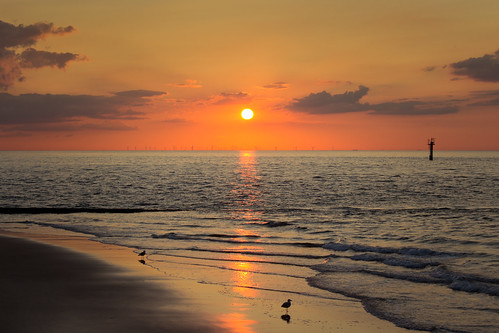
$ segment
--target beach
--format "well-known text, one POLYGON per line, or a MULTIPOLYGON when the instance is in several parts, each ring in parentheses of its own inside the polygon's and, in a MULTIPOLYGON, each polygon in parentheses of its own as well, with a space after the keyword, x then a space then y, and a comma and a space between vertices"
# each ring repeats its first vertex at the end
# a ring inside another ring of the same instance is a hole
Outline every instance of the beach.
POLYGON ((288 311, 288 318, 280 303, 288 298, 281 293, 269 291, 257 299, 249 297, 235 297, 227 288, 201 283, 181 277, 193 273, 172 267, 168 274, 151 267, 145 258, 145 264, 140 263, 136 253, 127 248, 95 242, 80 234, 56 231, 52 235, 46 227, 42 233, 24 232, 2 232, 0 239, 0 248, 4 254, 4 267, 1 274, 0 292, 2 293, 1 320, 2 331, 9 332, 277 332, 281 331, 294 332, 398 332, 407 331, 366 313, 359 302, 351 300, 335 302, 303 296, 293 295, 293 305, 288 311))

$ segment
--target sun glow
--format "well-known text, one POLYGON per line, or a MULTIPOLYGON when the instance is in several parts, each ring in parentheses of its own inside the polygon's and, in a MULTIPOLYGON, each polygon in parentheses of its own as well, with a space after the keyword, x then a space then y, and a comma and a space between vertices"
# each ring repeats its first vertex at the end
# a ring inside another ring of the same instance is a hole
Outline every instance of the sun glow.
POLYGON ((250 109, 244 109, 241 113, 242 118, 246 120, 252 119, 254 115, 253 111, 250 109))

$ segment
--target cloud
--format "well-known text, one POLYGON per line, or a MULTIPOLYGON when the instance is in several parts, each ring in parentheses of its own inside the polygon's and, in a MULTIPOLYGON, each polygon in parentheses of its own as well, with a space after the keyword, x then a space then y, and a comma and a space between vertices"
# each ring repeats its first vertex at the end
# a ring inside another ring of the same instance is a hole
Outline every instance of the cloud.
POLYGON ((424 72, 431 72, 435 70, 437 68, 434 66, 428 66, 422 69, 424 72))
POLYGON ((168 84, 171 86, 183 88, 199 88, 203 87, 201 83, 196 80, 186 79, 186 83, 178 83, 168 84))
POLYGON ((476 101, 475 102, 470 104, 470 106, 498 106, 499 104, 499 90, 485 90, 483 91, 472 91, 471 93, 472 99, 476 101))
POLYGON ((167 95, 167 93, 162 91, 142 90, 129 90, 127 91, 116 92, 112 94, 120 97, 139 98, 139 99, 143 97, 152 97, 156 96, 167 95))
POLYGON ((213 103, 216 105, 229 104, 244 101, 248 101, 250 98, 249 94, 244 92, 239 92, 231 93, 223 92, 214 98, 217 100, 213 103))
POLYGON ((499 90, 483 90, 479 91, 473 91, 470 93, 474 96, 499 96, 499 90))
POLYGON ((285 82, 279 81, 280 82, 275 82, 271 84, 265 85, 264 84, 263 88, 270 89, 284 89, 288 88, 289 85, 285 82))
POLYGON ((4 133, 0 132, 0 138, 12 138, 27 137, 31 137, 32 135, 32 134, 16 131, 18 132, 6 132, 4 133))
POLYGON ((23 47, 34 45, 39 40, 50 34, 61 35, 75 31, 75 28, 71 26, 63 27, 55 27, 53 23, 46 23, 40 22, 26 26, 22 25, 23 24, 17 26, 0 20, 0 48, 23 47))
POLYGON ((138 127, 128 126, 118 121, 107 121, 103 123, 62 123, 48 124, 44 123, 40 124, 35 123, 27 124, 21 124, 4 129, 6 137, 11 132, 15 133, 15 136, 31 136, 25 132, 65 132, 88 131, 127 131, 136 130, 138 127))
POLYGON ((0 125, 38 124, 45 123, 78 122, 84 119, 113 120, 124 120, 145 119, 145 113, 140 111, 133 110, 132 107, 148 105, 149 100, 145 97, 156 96, 162 92, 142 90, 119 92, 112 95, 103 96, 87 95, 67 95, 61 94, 57 95, 47 94, 24 94, 16 96, 6 93, 0 93, 0 125))
POLYGON ((16 82, 24 80, 20 64, 18 62, 15 52, 10 50, 2 49, 0 47, 0 89, 5 90, 16 82))
POLYGON ((491 99, 479 102, 476 102, 469 105, 471 106, 499 106, 499 97, 497 98, 491 99))
POLYGON ((314 93, 300 99, 295 99, 287 108, 293 111, 303 112, 311 114, 334 114, 356 112, 365 112, 370 111, 369 113, 375 115, 393 115, 408 116, 439 115, 459 112, 456 101, 419 101, 415 100, 393 101, 378 104, 362 103, 359 101, 368 94, 369 88, 361 85, 356 91, 348 91, 342 94, 332 95, 325 91, 314 93))
POLYGON ((180 118, 173 118, 169 119, 166 119, 162 121, 163 123, 172 124, 184 124, 188 123, 188 121, 184 119, 180 118))
POLYGON ((228 93, 222 92, 220 95, 227 98, 234 99, 240 99, 248 97, 248 93, 241 92, 233 93, 228 93))
POLYGON ((87 58, 77 54, 69 53, 61 53, 35 50, 34 48, 30 47, 48 35, 62 35, 76 31, 72 26, 62 27, 56 27, 51 23, 45 23, 41 22, 26 26, 22 25, 17 26, 0 20, 0 89, 5 90, 17 82, 25 80, 21 69, 35 69, 45 67, 56 67, 61 69, 65 68, 68 62, 85 60, 87 58), (17 49, 29 47, 20 53, 16 53, 17 49))
POLYGON ((331 94, 325 91, 317 93, 312 93, 309 95, 300 99, 296 99, 287 107, 292 110, 300 111, 312 114, 328 114, 352 112, 365 111, 365 104, 359 103, 359 100, 368 93, 369 88, 360 85, 357 91, 348 91, 342 94, 331 95, 331 94))
POLYGON ((372 114, 379 115, 392 115, 411 116, 434 115, 439 115, 455 113, 459 111, 458 106, 448 102, 432 102, 414 101, 408 100, 410 101, 396 102, 389 102, 372 105, 368 108, 373 111, 372 114))
POLYGON ((450 64, 450 65, 453 70, 453 74, 467 77, 473 79, 477 81, 494 82, 499 82, 499 50, 492 54, 485 54, 484 56, 476 58, 469 58, 465 60, 450 64))
POLYGON ((59 53, 55 52, 39 51, 32 48, 28 48, 21 53, 18 57, 20 66, 23 68, 31 68, 52 67, 56 67, 60 69, 65 68, 68 62, 71 61, 85 60, 87 58, 71 53, 59 53))

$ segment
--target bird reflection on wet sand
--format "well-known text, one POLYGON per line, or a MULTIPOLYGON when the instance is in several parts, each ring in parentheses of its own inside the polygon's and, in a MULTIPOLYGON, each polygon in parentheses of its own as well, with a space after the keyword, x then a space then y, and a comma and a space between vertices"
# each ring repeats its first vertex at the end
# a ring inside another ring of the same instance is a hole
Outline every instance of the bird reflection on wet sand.
POLYGON ((286 314, 285 314, 281 316, 281 319, 285 321, 289 324, 289 323, 291 319, 290 315, 286 314))

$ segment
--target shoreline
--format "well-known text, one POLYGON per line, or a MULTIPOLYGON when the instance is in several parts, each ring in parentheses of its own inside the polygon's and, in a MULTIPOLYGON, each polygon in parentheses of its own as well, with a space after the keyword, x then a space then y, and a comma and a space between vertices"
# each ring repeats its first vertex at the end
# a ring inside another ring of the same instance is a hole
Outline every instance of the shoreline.
POLYGON ((198 268, 172 263, 165 269, 158 269, 151 260, 146 259, 146 265, 139 264, 137 253, 130 248, 105 244, 92 240, 86 235, 44 227, 41 233, 39 228, 30 228, 24 231, 0 231, 0 246, 5 251, 9 270, 1 275, 3 290, 29 290, 20 294, 10 293, 11 302, 21 299, 40 304, 49 299, 54 308, 32 307, 33 316, 40 319, 33 322, 20 320, 22 303, 18 309, 10 307, 6 301, 2 306, 2 328, 11 327, 18 332, 41 332, 40 325, 56 325, 46 332, 80 331, 67 322, 68 316, 82 328, 81 332, 91 331, 96 332, 166 332, 272 332, 278 331, 295 332, 410 332, 391 323, 377 318, 367 313, 359 301, 336 299, 325 299, 303 295, 288 295, 282 291, 259 289, 256 297, 249 287, 242 291, 230 285, 213 284, 199 279, 198 268), (52 282, 75 272, 68 281, 69 289, 77 287, 81 289, 76 296, 52 282), (294 299, 288 314, 279 306, 288 298, 294 299), (32 292, 35 286, 47 291, 46 285, 56 291, 52 294, 32 292), (87 279, 100 286, 101 294, 93 293, 87 279), (15 277, 22 274, 24 286, 13 289, 12 284, 20 283, 15 277), (134 323, 123 328, 119 318, 133 319, 134 323), (44 267, 58 268, 49 270, 50 277, 43 275, 48 273, 44 267), (65 330, 56 330, 63 322, 65 330), (31 257, 19 256, 24 253, 30 253, 31 257), (81 318, 96 318, 94 322, 81 318), (138 299, 134 304, 128 299, 138 299), (58 312, 62 307, 66 311, 58 312))

